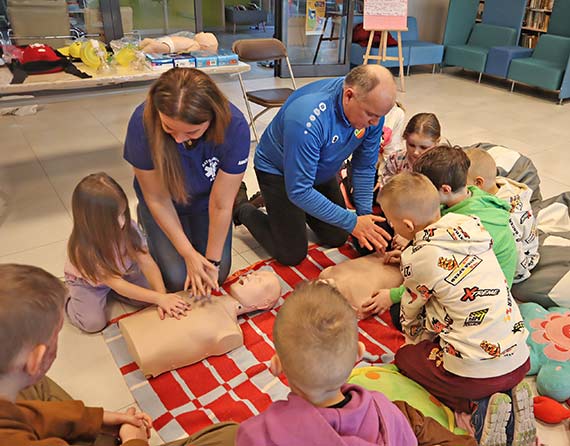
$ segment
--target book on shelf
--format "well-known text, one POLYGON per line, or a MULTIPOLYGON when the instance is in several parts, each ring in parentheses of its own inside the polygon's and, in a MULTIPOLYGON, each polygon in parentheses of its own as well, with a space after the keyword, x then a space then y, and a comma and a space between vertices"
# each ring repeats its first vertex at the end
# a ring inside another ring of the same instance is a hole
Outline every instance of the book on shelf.
POLYGON ((525 15, 523 22, 523 27, 529 28, 540 31, 546 31, 548 27, 549 19, 550 21, 550 16, 542 12, 532 10, 528 10, 525 15))
POLYGON ((539 35, 535 34, 527 34, 523 33, 522 35, 521 33, 521 46, 528 48, 535 48, 537 44, 539 35))
POLYGON ((528 3, 528 8, 538 9, 542 9, 551 11, 553 7, 554 1, 555 0, 529 0, 528 3))

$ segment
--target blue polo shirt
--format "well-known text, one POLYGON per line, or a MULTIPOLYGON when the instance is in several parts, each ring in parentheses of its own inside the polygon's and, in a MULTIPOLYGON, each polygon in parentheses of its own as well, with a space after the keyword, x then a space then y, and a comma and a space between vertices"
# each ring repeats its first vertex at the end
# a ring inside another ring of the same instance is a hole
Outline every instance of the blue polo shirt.
POLYGON ((356 214, 333 203, 316 190, 314 186, 332 179, 339 170, 343 162, 352 155, 354 195, 353 200, 358 215, 372 214, 372 197, 376 167, 384 118, 377 125, 362 129, 353 128, 344 114, 342 103, 344 77, 317 81, 298 89, 291 95, 263 134, 255 152, 254 165, 258 170, 284 177, 286 191, 291 202, 309 214, 321 220, 351 232, 356 224, 356 214))
MULTIPOLYGON (((203 138, 193 141, 192 145, 188 147, 184 144, 177 144, 183 173, 185 178, 185 183, 190 199, 189 203, 185 205, 174 202, 175 207, 179 215, 184 215, 208 212, 209 197, 218 169, 229 174, 239 174, 244 172, 247 166, 250 146, 250 133, 248 124, 240 110, 230 103, 231 121, 225 132, 224 142, 218 145, 203 138)), ((151 152, 143 121, 144 103, 136 108, 129 122, 124 147, 124 159, 136 168, 143 170, 153 170, 154 166, 151 152)), ((145 201, 139 184, 135 176, 134 187, 139 201, 145 201)))

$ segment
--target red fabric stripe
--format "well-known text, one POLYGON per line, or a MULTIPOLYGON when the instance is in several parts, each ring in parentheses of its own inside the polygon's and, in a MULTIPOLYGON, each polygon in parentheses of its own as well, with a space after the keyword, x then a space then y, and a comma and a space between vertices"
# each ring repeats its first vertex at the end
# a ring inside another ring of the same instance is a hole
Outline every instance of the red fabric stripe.
POLYGON ((136 363, 134 362, 132 362, 120 368, 120 371, 122 375, 126 375, 138 369, 138 367, 136 363))
POLYGON ((357 251, 355 250, 351 244, 347 243, 338 248, 340 253, 351 259, 355 258, 359 256, 357 251))
POLYGON ((273 349, 264 340, 253 328, 250 324, 242 324, 241 326, 244 336, 244 344, 248 346, 248 350, 252 353, 259 362, 269 361, 274 353, 273 349))
POLYGON ((165 426, 172 420, 173 420, 173 416, 168 412, 158 417, 157 419, 153 420, 153 426, 157 431, 161 429, 165 426))
POLYGON ((219 384, 217 380, 208 369, 203 362, 200 362, 178 370, 178 372, 181 377, 188 386, 191 392, 198 398, 204 395, 219 386, 219 384))
POLYGON ((207 406, 216 416, 221 421, 231 421, 242 422, 249 418, 253 415, 252 411, 241 401, 236 401, 226 393, 216 400, 207 406))
POLYGON ((315 249, 316 250, 311 250, 309 253, 310 257, 315 261, 324 269, 330 266, 332 266, 336 264, 323 252, 321 250, 315 249))
POLYGON ((296 266, 296 269, 308 279, 312 279, 317 278, 321 271, 318 267, 307 258, 305 258, 300 264, 296 266))
POLYGON ((280 277, 293 289, 299 282, 303 280, 297 273, 293 271, 290 267, 282 265, 277 262, 275 262, 270 265, 280 277))
POLYGON ((171 373, 165 373, 155 378, 148 381, 164 405, 169 411, 186 404, 191 400, 189 398, 171 373))
POLYGON ((188 434, 192 434, 201 430, 212 424, 212 421, 204 411, 201 409, 190 412, 186 412, 177 416, 176 419, 188 434))

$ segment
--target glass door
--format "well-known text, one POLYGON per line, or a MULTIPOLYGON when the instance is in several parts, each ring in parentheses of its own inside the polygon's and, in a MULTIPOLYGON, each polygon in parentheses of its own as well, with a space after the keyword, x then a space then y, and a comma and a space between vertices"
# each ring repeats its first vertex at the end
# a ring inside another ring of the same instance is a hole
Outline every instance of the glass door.
POLYGON ((180 31, 196 32, 196 10, 194 0, 120 0, 121 9, 128 8, 131 10, 132 18, 132 26, 136 30, 143 36, 156 36, 170 34, 180 31))
MULTIPOLYGON (((338 76, 346 74, 349 70, 349 59, 347 51, 351 42, 352 6, 353 0, 280 0, 280 5, 277 9, 276 30, 277 37, 284 42, 287 47, 294 75, 302 77, 323 76, 338 76)), ((278 68, 278 75, 287 76, 287 67, 282 63, 278 68)))

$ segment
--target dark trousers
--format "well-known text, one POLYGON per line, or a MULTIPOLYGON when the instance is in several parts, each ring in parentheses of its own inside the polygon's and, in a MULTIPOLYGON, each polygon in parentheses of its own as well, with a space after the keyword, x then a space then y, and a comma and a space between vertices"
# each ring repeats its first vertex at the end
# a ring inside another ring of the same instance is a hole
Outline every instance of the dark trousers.
POLYGON ((530 367, 530 360, 527 360, 524 364, 508 374, 490 378, 472 378, 459 376, 449 372, 444 368, 440 358, 442 353, 439 343, 426 340, 416 344, 408 344, 399 349, 395 357, 395 364, 404 375, 421 385, 434 396, 453 410, 461 412, 471 412, 471 401, 483 399, 497 392, 507 392, 523 380, 530 367))
MULTIPOLYGON (((158 265, 163 277, 168 292, 176 292, 183 289, 186 276, 186 264, 170 240, 155 220, 144 201, 139 201, 137 210, 138 220, 147 236, 150 253, 158 265)), ((179 215, 183 230, 194 248, 201 254, 205 255, 207 245, 209 226, 209 216, 207 212, 203 214, 191 215, 179 215)), ((231 266, 232 226, 230 225, 223 250, 219 272, 218 282, 222 284, 228 276, 231 266)))
MULTIPOLYGON (((283 176, 266 173, 255 169, 261 192, 265 202, 267 215, 250 204, 245 204, 240 209, 238 218, 247 228, 253 236, 268 253, 283 265, 297 265, 306 257, 308 244, 306 224, 314 231, 320 243, 327 246, 336 247, 345 243, 349 234, 343 229, 324 222, 307 214, 288 199, 283 176)), ((314 186, 316 190, 334 203, 345 208, 345 204, 336 179, 333 178, 327 182, 314 186)))

